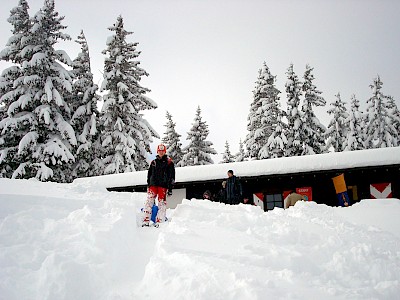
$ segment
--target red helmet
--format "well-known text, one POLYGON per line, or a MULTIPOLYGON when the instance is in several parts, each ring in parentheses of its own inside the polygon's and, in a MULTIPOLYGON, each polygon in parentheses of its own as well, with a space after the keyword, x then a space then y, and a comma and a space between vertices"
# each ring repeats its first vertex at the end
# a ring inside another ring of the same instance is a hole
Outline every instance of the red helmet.
POLYGON ((161 144, 157 146, 157 152, 161 151, 166 152, 166 146, 163 144, 161 144))

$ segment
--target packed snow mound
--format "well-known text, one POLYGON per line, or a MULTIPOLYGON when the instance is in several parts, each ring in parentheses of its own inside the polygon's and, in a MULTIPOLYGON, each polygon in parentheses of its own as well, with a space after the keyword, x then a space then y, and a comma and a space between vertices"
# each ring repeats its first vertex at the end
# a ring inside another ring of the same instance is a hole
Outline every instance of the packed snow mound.
POLYGON ((335 208, 310 202, 300 202, 287 210, 279 209, 264 213, 259 207, 244 205, 232 206, 200 200, 185 200, 174 210, 167 210, 169 221, 158 228, 140 228, 141 212, 146 195, 142 193, 109 193, 100 185, 84 182, 68 184, 44 183, 33 180, 18 180, 0 179, 0 299, 152 299, 157 298, 172 299, 265 299, 266 294, 272 299, 397 299, 400 289, 400 218, 400 200, 366 200, 347 208, 335 208))
POLYGON ((288 210, 278 209, 265 213, 259 207, 242 205, 231 206, 203 201, 185 201, 175 209, 173 220, 160 234, 154 254, 146 268, 145 275, 137 294, 140 299, 149 299, 162 295, 164 299, 265 299, 266 294, 271 299, 396 299, 400 291, 400 239, 394 233, 400 226, 400 222, 396 216, 400 213, 400 200, 366 201, 349 208, 335 208, 310 202, 300 202, 288 210), (373 219, 365 220, 362 225, 353 222, 353 216, 359 217, 371 207, 390 213, 384 222, 393 226, 391 232, 383 231, 381 225, 374 223, 373 219))
POLYGON ((136 204, 140 205, 144 202, 143 194, 109 193, 102 187, 73 184, 42 183, 35 180, 14 180, 0 179, 0 299, 109 299, 123 296, 125 291, 130 292, 132 283, 140 279, 143 273, 132 271, 136 265, 144 269, 142 253, 147 249, 140 243, 136 220, 136 204))

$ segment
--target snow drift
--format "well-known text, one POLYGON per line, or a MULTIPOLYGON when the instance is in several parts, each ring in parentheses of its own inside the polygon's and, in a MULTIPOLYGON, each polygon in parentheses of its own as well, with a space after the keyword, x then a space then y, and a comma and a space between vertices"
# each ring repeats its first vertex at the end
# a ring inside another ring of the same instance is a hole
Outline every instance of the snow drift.
POLYGON ((287 210, 279 209, 264 213, 259 207, 242 205, 232 206, 200 200, 184 200, 176 209, 167 211, 170 221, 158 229, 138 227, 145 194, 109 193, 102 187, 82 182, 69 184, 42 183, 35 180, 16 180, 0 179, 0 299, 147 299, 155 297, 166 299, 263 299, 267 296, 272 299, 396 299, 400 291, 400 219, 400 201, 396 199, 365 200, 348 208, 334 207, 302 202, 287 210))

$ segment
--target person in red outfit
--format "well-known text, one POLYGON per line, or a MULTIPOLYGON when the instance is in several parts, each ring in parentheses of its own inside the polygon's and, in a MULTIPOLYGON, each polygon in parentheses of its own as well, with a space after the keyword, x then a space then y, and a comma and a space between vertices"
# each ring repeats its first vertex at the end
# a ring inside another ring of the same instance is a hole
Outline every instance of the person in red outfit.
POLYGON ((158 197, 158 210, 156 218, 155 226, 158 227, 160 223, 165 221, 167 203, 166 198, 167 194, 172 196, 172 190, 175 179, 175 168, 172 159, 167 157, 166 150, 166 145, 160 144, 157 148, 157 157, 152 161, 148 170, 147 181, 148 186, 147 197, 144 209, 144 218, 142 226, 149 226, 152 210, 156 197, 158 197))

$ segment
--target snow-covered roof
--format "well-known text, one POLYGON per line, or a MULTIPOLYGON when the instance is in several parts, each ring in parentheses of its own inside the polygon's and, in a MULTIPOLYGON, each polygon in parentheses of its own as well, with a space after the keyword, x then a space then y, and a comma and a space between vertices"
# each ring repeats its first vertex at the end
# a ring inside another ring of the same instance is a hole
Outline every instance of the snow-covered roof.
MULTIPOLYGON (((293 157, 289 157, 270 159, 220 164, 180 167, 176 169, 176 183, 180 183, 213 180, 226 178, 228 170, 232 169, 237 176, 242 177, 249 177, 299 173, 315 171, 334 170, 357 168, 375 166, 400 165, 400 147, 385 148, 365 150, 341 152, 293 157)), ((92 181, 107 188, 130 186, 142 186, 147 184, 147 171, 133 172, 76 179, 75 181, 92 181)))

